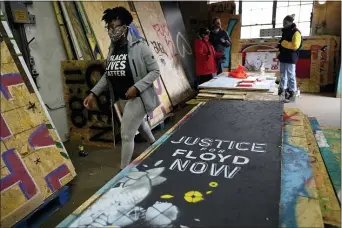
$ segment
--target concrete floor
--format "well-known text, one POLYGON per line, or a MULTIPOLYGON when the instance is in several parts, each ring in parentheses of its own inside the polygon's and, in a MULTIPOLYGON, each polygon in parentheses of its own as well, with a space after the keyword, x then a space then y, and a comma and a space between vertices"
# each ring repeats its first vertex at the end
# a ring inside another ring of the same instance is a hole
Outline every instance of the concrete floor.
POLYGON ((330 94, 301 94, 301 97, 297 98, 295 103, 290 103, 285 105, 285 107, 295 107, 300 109, 305 114, 310 117, 316 117, 321 126, 341 128, 341 98, 334 97, 330 94))
MULTIPOLYGON (((77 175, 75 179, 71 182, 70 191, 70 200, 63 208, 59 210, 50 218, 44 223, 42 227, 47 228, 55 227, 57 225, 69 215, 103 186, 119 172, 120 166, 120 154, 121 146, 119 145, 114 149, 103 148, 91 146, 84 146, 85 150, 90 154, 86 157, 82 157, 78 156, 78 144, 74 142, 66 142, 65 146, 75 167, 77 175)), ((174 116, 165 122, 165 127, 161 131, 160 127, 156 127, 153 131, 155 138, 157 139, 162 136, 165 132, 173 126, 188 112, 195 106, 189 105, 176 112, 174 116)), ((134 156, 138 155, 148 148, 148 143, 140 142, 136 142, 135 147, 135 152, 134 156)))
MULTIPOLYGON (((43 226, 47 228, 54 227, 60 223, 64 219, 76 209, 106 183, 118 173, 120 160, 120 146, 114 149, 85 146, 85 148, 90 154, 86 157, 78 157, 77 146, 79 144, 67 142, 65 145, 75 167, 76 168, 77 176, 71 183, 71 197, 69 202, 60 210, 55 213, 43 226)), ((299 98, 297 99, 295 104, 286 104, 285 107, 295 107, 299 108, 307 115, 311 117, 316 117, 322 126, 340 127, 341 114, 340 111, 340 105, 341 99, 326 95, 319 95, 304 94, 299 98)), ((157 139, 182 118, 193 106, 189 105, 175 113, 175 115, 171 120, 167 122, 165 129, 162 130, 158 129, 153 133, 157 139)), ((135 151, 138 154, 142 152, 148 147, 147 143, 136 143, 135 151)))

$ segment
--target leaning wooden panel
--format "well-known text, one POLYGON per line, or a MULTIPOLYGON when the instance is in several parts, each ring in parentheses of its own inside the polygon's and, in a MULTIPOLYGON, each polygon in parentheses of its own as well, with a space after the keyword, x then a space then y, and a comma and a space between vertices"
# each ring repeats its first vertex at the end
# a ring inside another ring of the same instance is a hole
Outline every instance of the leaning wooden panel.
POLYGON ((82 55, 82 60, 90 60, 94 59, 92 52, 88 43, 84 32, 78 15, 75 6, 74 2, 65 2, 65 7, 68 13, 76 38, 83 56, 82 55))
POLYGON ((154 54, 158 61, 161 72, 161 77, 171 100, 172 104, 176 105, 184 100, 192 94, 192 90, 186 76, 179 56, 176 55, 175 47, 159 2, 133 2, 146 37, 154 54))
POLYGON ((6 21, 2 21, 0 25, 0 31, 4 39, 1 41, 1 45, 4 49, 2 55, 7 57, 1 59, 1 66, 6 66, 1 71, 0 77, 1 81, 1 103, 4 107, 1 111, 0 117, 1 159, 1 175, 0 184, 1 216, 0 227, 11 227, 43 203, 46 198, 58 190, 72 179, 76 174, 74 168, 53 124, 46 108, 21 54, 11 45, 16 42, 9 40, 12 36, 6 21), (35 92, 30 93, 25 83, 30 83, 35 92), (24 73, 20 73, 18 68, 22 68, 24 73), (7 30, 3 27, 6 26, 7 30))
MULTIPOLYGON (((71 140, 75 140, 85 144, 92 145, 109 147, 113 147, 112 117, 111 113, 109 92, 106 91, 99 95, 96 100, 97 105, 94 109, 87 111, 83 105, 83 101, 93 87, 102 76, 105 70, 103 61, 97 61, 63 61, 61 64, 61 73, 64 86, 65 99, 67 110, 69 128, 71 140)), ((119 128, 120 124, 117 116, 114 116, 114 135, 117 136, 120 132, 119 128)))

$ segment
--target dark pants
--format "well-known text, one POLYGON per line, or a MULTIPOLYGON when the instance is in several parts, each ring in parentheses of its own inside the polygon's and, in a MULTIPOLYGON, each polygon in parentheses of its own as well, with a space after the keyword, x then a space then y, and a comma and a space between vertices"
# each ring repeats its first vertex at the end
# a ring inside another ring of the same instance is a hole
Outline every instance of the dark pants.
POLYGON ((218 75, 223 72, 222 65, 222 60, 221 59, 217 59, 216 61, 217 67, 217 75, 218 75))
POLYGON ((206 82, 211 80, 213 78, 213 74, 209 74, 207 75, 201 75, 197 77, 197 90, 199 86, 200 85, 206 82))

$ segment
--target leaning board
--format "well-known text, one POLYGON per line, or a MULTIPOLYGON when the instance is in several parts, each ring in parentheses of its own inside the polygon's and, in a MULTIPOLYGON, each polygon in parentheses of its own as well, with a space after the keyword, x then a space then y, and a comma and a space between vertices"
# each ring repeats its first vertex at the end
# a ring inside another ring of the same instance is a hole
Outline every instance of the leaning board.
POLYGON ((74 168, 53 124, 51 119, 29 71, 15 41, 6 21, 2 21, 0 25, 0 32, 4 38, 1 41, 1 71, 0 75, 1 79, 0 94, 1 105, 0 124, 1 128, 0 135, 1 139, 0 144, 1 154, 0 158, 1 170, 0 188, 1 196, 0 200, 1 204, 1 216, 0 227, 10 227, 12 226, 42 204, 44 200, 58 190, 64 185, 71 181, 76 174, 74 168), (32 94, 28 89, 28 84, 34 91, 32 94))
POLYGON ((279 222, 280 180, 281 170, 280 162, 281 158, 282 122, 282 105, 278 102, 265 102, 211 101, 202 107, 188 120, 167 139, 168 135, 162 138, 163 143, 147 158, 142 160, 137 166, 117 182, 92 205, 83 211, 81 215, 68 225, 72 227, 86 225, 94 226, 99 225, 114 225, 122 227, 130 225, 134 227, 158 227, 165 225, 196 227, 251 226, 257 224, 261 227, 276 227, 279 222))
POLYGON ((174 43, 159 2, 134 2, 135 8, 146 38, 158 62, 161 72, 161 77, 171 100, 173 105, 177 105, 191 95, 192 89, 184 71, 180 57, 177 54, 174 43))

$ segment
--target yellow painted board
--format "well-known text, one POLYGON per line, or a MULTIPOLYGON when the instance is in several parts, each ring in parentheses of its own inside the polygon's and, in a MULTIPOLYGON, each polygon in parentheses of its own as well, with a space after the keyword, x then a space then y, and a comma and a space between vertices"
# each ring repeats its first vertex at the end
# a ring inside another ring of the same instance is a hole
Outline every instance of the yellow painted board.
POLYGON ((57 1, 52 1, 56 17, 57 22, 58 22, 61 35, 64 45, 66 51, 67 57, 68 60, 72 60, 74 58, 72 48, 68 35, 62 14, 59 4, 57 1))
POLYGON ((74 32, 75 30, 75 35, 80 48, 81 52, 83 56, 83 60, 90 60, 94 59, 93 55, 83 30, 82 25, 80 21, 75 7, 74 2, 71 2, 65 1, 65 7, 68 13, 74 32))

